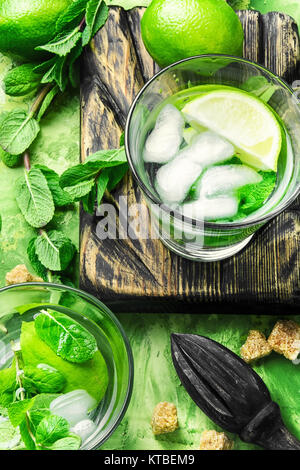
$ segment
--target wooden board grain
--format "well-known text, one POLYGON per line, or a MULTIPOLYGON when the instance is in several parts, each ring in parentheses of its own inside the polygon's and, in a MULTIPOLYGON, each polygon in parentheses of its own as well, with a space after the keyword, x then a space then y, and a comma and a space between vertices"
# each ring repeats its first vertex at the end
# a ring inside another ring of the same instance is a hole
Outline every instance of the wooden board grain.
MULTIPOLYGON (((245 249, 235 257, 216 263, 200 263, 188 261, 169 252, 159 240, 127 239, 99 240, 97 236, 97 225, 101 220, 100 216, 81 213, 81 287, 95 295, 117 312, 159 312, 163 311, 176 312, 288 313, 299 312, 300 296, 299 263, 299 238, 300 221, 298 200, 286 211, 263 227, 245 249)), ((97 35, 85 53, 82 65, 81 103, 82 136, 81 145, 82 159, 96 150, 117 147, 129 108, 135 96, 142 86, 158 69, 144 48, 140 34, 140 20, 144 10, 139 8, 126 12, 118 8, 112 8, 106 25, 97 35)), ((239 11, 239 15, 245 31, 244 57, 264 64, 290 82, 297 78, 297 69, 299 57, 299 39, 297 27, 290 17, 277 13, 262 15, 254 11, 239 11)), ((126 195, 130 203, 143 202, 140 192, 129 174, 121 186, 112 194, 107 196, 118 212, 119 196, 126 195)), ((121 230, 125 222, 119 219, 121 230)), ((147 211, 144 215, 147 224, 147 211)))

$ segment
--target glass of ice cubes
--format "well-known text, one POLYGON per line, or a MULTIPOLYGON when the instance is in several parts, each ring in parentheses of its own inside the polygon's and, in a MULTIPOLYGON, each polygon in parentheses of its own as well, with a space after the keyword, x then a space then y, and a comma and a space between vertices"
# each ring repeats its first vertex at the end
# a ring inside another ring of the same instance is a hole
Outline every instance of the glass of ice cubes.
POLYGON ((151 227, 142 235, 148 237, 158 237, 171 250, 179 255, 197 261, 215 261, 227 258, 245 248, 257 230, 288 207, 299 194, 300 110, 296 93, 281 79, 262 66, 241 58, 220 55, 201 55, 180 61, 162 70, 145 85, 136 98, 130 110, 125 131, 125 150, 132 173, 142 193, 151 215, 151 227), (200 97, 207 98, 208 93, 241 92, 244 109, 240 113, 230 112, 230 101, 228 110, 202 106, 201 110, 196 112, 196 120, 183 111, 192 107, 187 105, 200 97), (251 120, 252 104, 263 109, 261 123, 252 120, 253 149, 249 152, 237 144, 238 136, 242 127, 241 121, 251 120), (273 151, 273 164, 264 163, 263 155, 272 140, 273 144, 276 138, 272 133, 272 121, 279 135, 280 146, 273 151), (201 113, 205 118, 197 120, 197 112, 201 113), (207 117, 206 110, 211 114, 207 117))

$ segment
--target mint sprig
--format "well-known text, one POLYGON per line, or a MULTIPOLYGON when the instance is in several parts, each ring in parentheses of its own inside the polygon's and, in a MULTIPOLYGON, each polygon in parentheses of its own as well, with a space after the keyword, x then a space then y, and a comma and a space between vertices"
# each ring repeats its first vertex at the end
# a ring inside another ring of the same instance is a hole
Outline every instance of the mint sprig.
POLYGON ((97 152, 87 158, 86 162, 70 168, 60 176, 54 170, 43 165, 31 165, 29 149, 40 131, 40 122, 57 95, 65 91, 69 83, 75 88, 79 82, 78 60, 84 48, 95 34, 106 22, 108 15, 108 7, 104 0, 74 0, 58 18, 52 40, 45 44, 38 46, 37 49, 49 52, 49 58, 38 64, 24 64, 10 70, 4 80, 5 92, 12 96, 24 96, 36 91, 37 95, 28 111, 20 109, 0 114, 0 146, 5 150, 1 154, 2 161, 11 167, 20 164, 23 154, 24 174, 16 183, 16 198, 19 208, 28 224, 37 230, 36 236, 28 243, 27 253, 32 266, 39 276, 45 280, 63 280, 67 283, 66 272, 70 266, 76 250, 71 240, 53 225, 56 209, 81 201, 84 211, 93 212, 96 199, 99 206, 105 194, 114 189, 126 173, 128 168, 124 148, 97 152))
MULTIPOLYGON (((23 443, 28 450, 75 450, 80 448, 82 438, 70 432, 70 425, 64 418, 51 414, 50 409, 50 404, 58 395, 55 393, 43 393, 35 394, 42 389, 61 391, 65 384, 65 380, 61 373, 46 364, 41 365, 42 367, 28 365, 24 365, 22 353, 19 345, 12 343, 12 347, 14 354, 14 359, 11 367, 2 371, 4 373, 5 379, 1 385, 6 390, 11 388, 12 375, 14 384, 14 393, 10 402, 6 403, 5 408, 5 414, 9 419, 8 423, 16 429, 16 442, 9 436, 7 443, 9 449, 13 444, 18 445, 21 436, 23 443)), ((6 425, 6 429, 14 436, 12 429, 6 425)))

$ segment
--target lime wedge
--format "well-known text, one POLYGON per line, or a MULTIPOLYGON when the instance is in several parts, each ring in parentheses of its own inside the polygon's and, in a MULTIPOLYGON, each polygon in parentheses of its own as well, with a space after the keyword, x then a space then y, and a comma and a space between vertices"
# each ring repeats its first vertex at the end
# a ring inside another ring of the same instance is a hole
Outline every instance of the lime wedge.
POLYGON ((277 162, 281 148, 282 140, 280 127, 277 120, 270 109, 262 102, 258 99, 244 92, 229 89, 225 90, 213 91, 201 96, 186 104, 182 111, 185 115, 188 121, 194 121, 228 139, 236 148, 240 158, 245 163, 259 170, 277 170, 277 162))

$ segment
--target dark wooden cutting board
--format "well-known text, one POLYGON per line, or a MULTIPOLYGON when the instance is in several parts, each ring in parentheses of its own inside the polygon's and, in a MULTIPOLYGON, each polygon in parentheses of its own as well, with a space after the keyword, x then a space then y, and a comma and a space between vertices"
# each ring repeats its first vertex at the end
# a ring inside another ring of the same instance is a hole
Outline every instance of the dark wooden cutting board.
MULTIPOLYGON (((299 313, 300 296, 299 253, 300 204, 298 199, 286 211, 263 227, 244 250, 232 258, 220 262, 200 263, 185 260, 168 251, 159 240, 98 240, 95 230, 100 219, 96 214, 90 215, 81 212, 81 288, 93 294, 108 305, 116 312, 173 312, 260 313, 299 313)), ((83 160, 88 155, 100 149, 115 148, 119 146, 119 139, 125 124, 127 113, 134 98, 143 85, 158 69, 144 48, 140 33, 140 20, 145 9, 139 8, 126 12, 119 8, 111 8, 106 25, 96 36, 84 55, 82 64, 81 99, 81 155, 83 160)), ((244 56, 264 65, 291 83, 296 79, 299 56, 299 39, 297 26, 289 16, 278 13, 261 14, 255 11, 239 11, 239 15, 245 31, 244 56)), ((143 199, 129 173, 122 185, 107 198, 118 208, 118 196, 127 195, 130 204, 143 199)))

